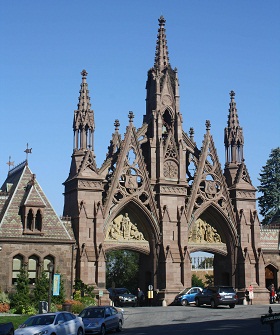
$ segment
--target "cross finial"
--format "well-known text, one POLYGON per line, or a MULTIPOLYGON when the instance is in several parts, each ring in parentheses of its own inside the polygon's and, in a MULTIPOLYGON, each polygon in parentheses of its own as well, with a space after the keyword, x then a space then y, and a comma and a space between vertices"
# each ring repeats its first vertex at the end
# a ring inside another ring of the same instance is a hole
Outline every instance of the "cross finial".
POLYGON ((12 163, 11 158, 11 156, 9 156, 9 160, 6 164, 9 166, 9 170, 10 172, 10 167, 13 166, 14 166, 14 160, 12 163))
POLYGON ((235 93, 232 89, 229 94, 230 94, 231 100, 233 100, 235 96, 235 93))
POLYGON ((85 79, 86 78, 88 74, 86 70, 84 68, 81 73, 83 79, 85 79))
POLYGON ((132 111, 129 111, 129 115, 128 116, 129 118, 129 122, 133 122, 134 115, 132 111))
POLYGON ((206 130, 210 130, 211 126, 210 120, 206 120, 205 126, 206 124, 206 130))
POLYGON ((120 123, 118 119, 116 119, 114 123, 115 131, 118 131, 120 126, 120 123))

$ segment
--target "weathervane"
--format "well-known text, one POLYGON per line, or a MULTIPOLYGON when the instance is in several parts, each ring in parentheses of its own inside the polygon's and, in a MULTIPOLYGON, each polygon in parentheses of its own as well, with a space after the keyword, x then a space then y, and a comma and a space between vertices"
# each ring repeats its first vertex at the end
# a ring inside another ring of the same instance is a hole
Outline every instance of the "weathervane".
POLYGON ((24 151, 26 154, 26 160, 28 163, 28 154, 31 154, 32 152, 32 148, 28 148, 28 144, 27 142, 27 147, 25 151, 24 151))

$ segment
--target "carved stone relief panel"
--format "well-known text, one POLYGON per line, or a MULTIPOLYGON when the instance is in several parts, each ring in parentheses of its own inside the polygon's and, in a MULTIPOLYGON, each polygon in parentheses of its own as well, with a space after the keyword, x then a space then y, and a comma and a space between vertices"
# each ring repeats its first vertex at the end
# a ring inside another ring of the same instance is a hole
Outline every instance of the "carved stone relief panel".
POLYGON ((127 212, 123 215, 121 214, 114 219, 110 224, 107 231, 106 235, 105 240, 113 241, 128 242, 136 242, 134 241, 143 242, 147 242, 144 237, 143 233, 141 232, 137 226, 137 223, 132 223, 127 212))
POLYGON ((222 243, 222 241, 221 237, 215 228, 205 221, 199 218, 195 223, 192 228, 189 234, 188 240, 189 242, 198 243, 222 243))

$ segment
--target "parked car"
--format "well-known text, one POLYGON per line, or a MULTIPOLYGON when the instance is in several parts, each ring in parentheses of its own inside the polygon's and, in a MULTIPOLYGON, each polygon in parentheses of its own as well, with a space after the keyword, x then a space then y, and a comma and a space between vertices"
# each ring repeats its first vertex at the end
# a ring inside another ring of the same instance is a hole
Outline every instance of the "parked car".
POLYGON ((50 313, 40 314, 33 316, 29 317, 24 323, 20 325, 18 329, 15 330, 15 335, 22 335, 45 334, 68 335, 84 335, 84 326, 83 322, 81 318, 69 312, 57 312, 55 313, 50 313))
POLYGON ((192 303, 195 303, 195 298, 198 293, 202 291, 202 288, 200 287, 193 287, 189 288, 186 288, 177 295, 176 296, 174 300, 174 304, 186 306, 192 303))
POLYGON ((229 286, 209 286, 202 290, 202 292, 198 293, 195 298, 195 302, 196 306, 199 306, 204 304, 209 305, 213 308, 215 308, 219 305, 229 305, 230 308, 234 308, 238 301, 238 298, 236 293, 233 287, 229 286))
POLYGON ((129 290, 125 288, 110 288, 108 289, 109 293, 109 298, 113 301, 115 306, 123 307, 126 306, 136 306, 137 302, 137 296, 129 292, 129 290))
POLYGON ((85 334, 99 334, 104 335, 107 331, 111 330, 115 330, 119 332, 121 331, 123 326, 124 320, 122 311, 115 308, 111 306, 89 306, 82 311, 79 315, 82 319, 84 324, 85 330, 85 334))
POLYGON ((3 335, 14 335, 14 327, 12 322, 8 322, 6 323, 0 323, 0 334, 3 335))

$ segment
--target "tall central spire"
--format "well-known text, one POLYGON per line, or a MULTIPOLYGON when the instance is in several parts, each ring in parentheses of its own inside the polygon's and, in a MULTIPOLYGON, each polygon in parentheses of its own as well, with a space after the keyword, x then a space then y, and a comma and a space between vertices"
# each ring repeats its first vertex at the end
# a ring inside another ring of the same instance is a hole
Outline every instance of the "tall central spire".
POLYGON ((227 126, 225 130, 224 142, 226 151, 226 163, 232 163, 237 164, 242 163, 243 159, 243 150, 244 140, 242 127, 239 126, 239 122, 237 112, 235 98, 235 92, 231 90, 230 94, 231 102, 230 100, 229 107, 230 105, 229 112, 227 126))
POLYGON ((80 150, 84 151, 89 150, 93 151, 93 135, 95 126, 94 123, 94 114, 92 109, 91 111, 91 106, 89 94, 88 85, 86 81, 87 74, 86 70, 81 71, 82 80, 78 105, 77 104, 77 109, 74 113, 73 127, 74 135, 74 151, 80 150))
POLYGON ((155 59, 154 67, 160 70, 161 71, 166 68, 169 64, 169 60, 167 43, 165 31, 165 23, 166 21, 162 15, 158 20, 159 22, 159 26, 157 40, 155 59))

